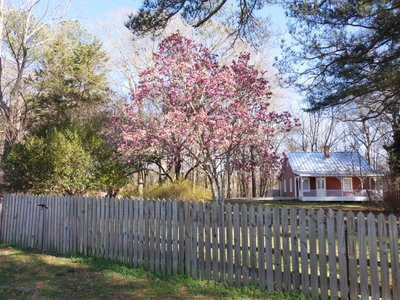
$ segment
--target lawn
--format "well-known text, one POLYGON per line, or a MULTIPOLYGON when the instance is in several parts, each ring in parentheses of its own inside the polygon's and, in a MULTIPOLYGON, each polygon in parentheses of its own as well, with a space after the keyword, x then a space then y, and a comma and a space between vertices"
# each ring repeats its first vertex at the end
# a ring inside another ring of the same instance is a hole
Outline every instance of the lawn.
POLYGON ((21 250, 5 244, 0 244, 0 299, 125 299, 129 298, 158 299, 191 299, 195 298, 204 299, 286 299, 305 299, 300 295, 292 294, 263 292, 249 287, 238 289, 209 281, 195 280, 181 276, 175 276, 168 278, 146 272, 140 269, 133 269, 101 259, 81 257, 63 257, 44 254, 31 250, 21 250))
POLYGON ((294 208, 298 209, 302 208, 307 209, 320 209, 326 210, 330 209, 335 210, 341 210, 345 212, 350 211, 357 212, 361 211, 366 213, 370 212, 377 213, 384 211, 382 202, 328 202, 318 201, 306 202, 295 200, 250 200, 240 199, 229 200, 229 199, 225 202, 233 204, 237 203, 240 205, 244 203, 248 205, 252 204, 255 205, 260 205, 267 206, 272 208, 277 207, 294 208))

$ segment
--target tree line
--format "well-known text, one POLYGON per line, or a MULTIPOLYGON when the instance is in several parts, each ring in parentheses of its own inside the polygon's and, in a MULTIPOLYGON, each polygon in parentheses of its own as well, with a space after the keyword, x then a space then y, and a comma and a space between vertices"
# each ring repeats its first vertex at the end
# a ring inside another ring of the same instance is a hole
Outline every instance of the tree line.
POLYGON ((37 18, 32 11, 39 2, 26 1, 20 6, 1 3, 0 94, 2 165, 5 175, 5 188, 20 192, 78 194, 99 191, 113 197, 127 187, 128 192, 142 194, 144 186, 189 180, 192 184, 211 190, 213 199, 238 196, 265 196, 275 185, 284 150, 319 151, 325 144, 341 150, 360 150, 373 167, 384 168, 387 161, 391 174, 399 175, 399 136, 398 61, 399 47, 398 5, 395 1, 342 3, 278 1, 287 11, 292 40, 282 46, 284 50, 274 67, 264 59, 270 54, 258 50, 269 43, 268 23, 258 17, 257 12, 268 5, 267 1, 241 1, 232 11, 224 1, 207 2, 158 0, 154 2, 144 1, 142 8, 125 19, 125 28, 120 24, 113 32, 111 20, 105 24, 103 42, 88 33, 78 22, 64 19, 59 8, 44 18, 37 18), (303 107, 307 112, 281 109, 280 91, 288 86, 298 88, 307 101, 303 107), (113 51, 108 51, 108 43, 112 43, 113 51))

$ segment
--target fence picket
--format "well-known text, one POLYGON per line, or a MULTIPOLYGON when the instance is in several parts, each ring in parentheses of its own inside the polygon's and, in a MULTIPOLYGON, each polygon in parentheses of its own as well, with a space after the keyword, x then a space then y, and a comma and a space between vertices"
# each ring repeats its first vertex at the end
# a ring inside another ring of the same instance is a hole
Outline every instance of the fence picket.
POLYGON ((2 197, 0 197, 0 241, 2 241, 2 235, 3 221, 2 223, 3 219, 4 211, 3 212, 4 200, 3 201, 4 197, 4 196, 2 197))
POLYGON ((284 209, 283 207, 281 217, 282 215, 282 233, 283 261, 283 265, 284 273, 283 271, 284 279, 284 290, 286 291, 290 291, 291 289, 291 280, 290 259, 290 253, 289 228, 288 221, 289 223, 288 211, 285 207, 284 209))
POLYGON ((205 279, 210 280, 211 278, 211 233, 210 216, 211 212, 210 210, 210 206, 207 202, 204 207, 204 211, 205 235, 205 279))
POLYGON ((123 260, 124 264, 128 265, 128 228, 129 224, 128 213, 129 212, 128 207, 130 200, 126 199, 124 200, 123 211, 123 258, 124 256, 123 260))
POLYGON ((393 299, 400 299, 400 276, 399 255, 398 239, 399 240, 398 232, 397 217, 392 214, 388 216, 389 226, 389 237, 391 252, 391 261, 392 279, 393 299))
POLYGON ((308 261, 307 238, 307 234, 306 227, 307 229, 306 220, 306 212, 304 209, 300 209, 299 212, 299 217, 300 235, 300 239, 301 261, 301 281, 302 291, 307 297, 309 294, 309 282, 308 265, 309 265, 308 261))
POLYGON ((337 290, 337 273, 336 266, 337 262, 336 257, 336 245, 335 238, 336 240, 335 233, 335 217, 334 212, 330 209, 327 216, 327 223, 328 245, 328 253, 333 254, 329 256, 329 275, 330 295, 330 299, 338 299, 337 290))
POLYGON ((183 202, 179 202, 178 208, 179 228, 179 265, 178 272, 181 274, 185 274, 185 250, 184 252, 185 247, 184 242, 185 244, 184 225, 185 227, 184 210, 184 204, 183 202))
POLYGON ((385 216, 381 213, 377 216, 378 234, 379 244, 380 266, 381 281, 382 289, 382 299, 391 299, 390 285, 389 276, 388 256, 387 243, 387 228, 385 216))
POLYGON ((97 256, 98 256, 98 228, 97 226, 99 214, 98 211, 98 198, 94 197, 93 199, 92 197, 92 210, 93 208, 92 217, 91 229, 92 233, 92 255, 97 256))
POLYGON ((172 209, 173 229, 173 240, 172 265, 173 273, 174 275, 178 274, 178 262, 179 264, 178 257, 178 251, 179 253, 178 242, 179 238, 178 233, 179 228, 178 219, 178 205, 177 201, 173 201, 172 204, 172 209))
POLYGON ((249 284, 249 280, 248 261, 248 232, 247 211, 247 206, 243 204, 242 203, 241 212, 241 224, 242 244, 241 242, 242 248, 242 279, 242 283, 245 287, 249 284))
POLYGON ((104 232, 105 236, 104 238, 105 248, 105 252, 104 257, 107 259, 109 259, 110 255, 109 251, 110 247, 109 245, 110 241, 110 234, 109 230, 110 222, 110 211, 111 199, 113 198, 107 197, 105 201, 105 206, 104 225, 104 232))
POLYGON ((12 197, 12 206, 11 225, 11 231, 10 242, 14 244, 15 244, 16 240, 16 232, 17 214, 17 197, 18 196, 14 195, 12 197))
POLYGON ((197 207, 195 202, 192 202, 191 205, 191 276, 196 279, 198 277, 197 270, 197 261, 198 263, 197 254, 197 207))
POLYGON ((2 242, 6 242, 6 238, 5 233, 7 232, 8 228, 7 219, 8 214, 9 194, 5 194, 1 200, 2 203, 1 208, 2 206, 0 217, 0 241, 2 242))
POLYGON ((367 257, 366 249, 367 249, 366 241, 366 237, 365 218, 364 214, 360 212, 357 215, 358 238, 358 243, 359 241, 358 248, 360 268, 360 282, 361 298, 364 299, 369 296, 368 280, 367 257))
POLYGON ((191 244, 191 233, 190 226, 191 228, 190 211, 190 203, 185 201, 184 205, 185 225, 185 244, 184 248, 185 252, 185 274, 190 276, 191 258, 191 249, 192 251, 191 244))
POLYGON ((226 258, 227 262, 227 283, 231 286, 233 286, 233 243, 232 245, 233 239, 232 217, 232 207, 230 203, 228 203, 226 207, 226 226, 227 234, 226 238, 227 242, 227 254, 226 258))
POLYGON ((109 257, 112 260, 116 259, 115 258, 115 236, 116 238, 115 229, 115 203, 116 199, 115 198, 111 198, 110 201, 110 211, 109 228, 109 232, 110 236, 109 241, 110 239, 109 252, 110 252, 109 257))
POLYGON ((371 286, 371 293, 372 299, 379 299, 380 295, 378 277, 377 249, 376 230, 376 220, 375 216, 370 212, 367 217, 368 235, 369 264, 370 278, 371 286))
POLYGON ((160 240, 161 238, 160 247, 160 269, 161 273, 165 275, 166 273, 166 201, 163 199, 160 203, 160 220, 161 224, 160 229, 160 240))
POLYGON ((274 290, 274 275, 273 270, 272 249, 272 219, 271 210, 268 206, 264 211, 265 226, 266 248, 266 264, 267 268, 266 272, 267 288, 270 292, 274 290))
POLYGON ((257 266, 257 262, 256 241, 256 225, 255 210, 254 205, 250 205, 249 212, 249 227, 250 237, 249 235, 250 241, 250 266, 251 284, 254 286, 258 285, 257 284, 257 271, 256 273, 257 266))
POLYGON ((166 269, 167 275, 171 275, 172 273, 172 244, 173 240, 172 229, 172 203, 169 199, 166 203, 166 219, 167 223, 166 225, 167 233, 167 237, 166 239, 167 243, 166 256, 166 269))
POLYGON ((299 261, 298 234, 297 213, 296 209, 292 208, 290 212, 291 244, 292 256, 292 276, 293 290, 297 292, 300 290, 300 280, 299 265, 299 261))
POLYGON ((340 282, 341 299, 348 299, 348 287, 347 262, 346 257, 347 253, 346 246, 346 236, 344 218, 343 212, 339 211, 337 214, 337 224, 338 244, 339 266, 339 271, 340 277, 339 284, 340 282))
MULTIPOLYGON (((72 219, 71 230, 72 248, 71 252, 73 253, 77 253, 77 229, 76 231, 77 225, 77 198, 75 197, 71 197, 71 204, 72 216, 71 221, 72 219)), ((47 222, 49 225, 49 217, 48 210, 46 210, 46 216, 47 222)), ((48 237, 48 233, 46 233, 46 237, 48 237)))
MULTIPOLYGON (((24 203, 23 204, 24 208, 23 215, 23 219, 22 238, 22 246, 25 247, 27 246, 27 225, 29 221, 30 200, 30 197, 27 195, 25 195, 24 203)), ((53 232, 51 232, 51 246, 53 246, 54 237, 53 236, 53 232)), ((53 227, 55 226, 51 226, 51 229, 55 228, 53 227)), ((49 248, 52 249, 54 252, 54 248, 49 248)))
MULTIPOLYGON (((30 205, 30 209, 28 222, 27 231, 27 246, 29 247, 33 247, 34 242, 33 239, 33 230, 35 222, 34 217, 34 207, 33 209, 34 204, 34 200, 33 196, 29 196, 30 205)), ((57 228, 56 241, 56 251, 59 252, 60 252, 59 246, 58 243, 59 234, 58 232, 59 228, 58 224, 56 224, 57 228)), ((5 201, 3 204, 4 207, 5 203, 5 201)), ((58 221, 58 217, 56 220, 58 221)))
POLYGON ((356 244, 357 235, 356 234, 356 227, 355 220, 353 212, 349 212, 347 215, 347 251, 348 263, 349 277, 350 295, 350 299, 353 300, 358 299, 358 288, 357 267, 356 244))
POLYGON ((199 249, 198 256, 198 261, 199 277, 200 279, 204 279, 205 266, 204 259, 204 216, 203 203, 199 201, 198 208, 198 231, 199 237, 198 235, 198 240, 199 246, 198 244, 199 249))
POLYGON ((124 229, 124 205, 127 200, 126 198, 121 198, 121 199, 119 202, 119 225, 118 229, 119 235, 119 242, 118 249, 119 247, 118 256, 118 261, 121 263, 123 263, 124 259, 124 236, 125 238, 124 229))
POLYGON ((311 274, 310 272, 311 294, 313 299, 319 298, 318 297, 319 292, 318 283, 318 272, 317 267, 318 269, 316 242, 316 232, 315 215, 313 210, 309 208, 308 213, 308 219, 309 237, 310 259, 310 268, 311 274))
POLYGON ((225 216, 224 207, 225 207, 223 203, 219 203, 218 206, 218 221, 219 243, 219 265, 220 277, 220 281, 224 283, 226 282, 226 267, 225 246, 225 227, 224 222, 225 216))
POLYGON ((139 253, 139 201, 134 199, 133 204, 133 253, 133 266, 137 268, 139 264, 138 260, 139 256, 138 251, 139 253))
POLYGON ((155 272, 160 272, 160 207, 161 205, 160 200, 156 200, 155 203, 155 260, 154 258, 155 264, 155 272))
POLYGON ((235 281, 236 287, 240 287, 241 283, 241 255, 240 234, 240 220, 239 205, 236 203, 233 208, 233 214, 234 238, 235 256, 234 265, 235 281))
POLYGON ((281 291, 282 289, 282 267, 281 246, 281 240, 280 219, 280 210, 277 208, 273 208, 273 236, 274 248, 275 270, 275 282, 276 290, 281 291))
POLYGON ((149 253, 150 257, 149 262, 149 268, 151 272, 155 272, 154 258, 155 258, 154 254, 155 250, 155 218, 154 211, 155 213, 154 207, 155 203, 154 201, 150 201, 149 208, 150 221, 149 219, 150 226, 149 227, 150 231, 149 246, 150 250, 149 253))
POLYGON ((218 207, 217 203, 213 202, 211 208, 211 214, 212 234, 212 269, 214 282, 219 280, 218 257, 218 232, 217 234, 218 222, 217 215, 218 211, 218 207))
POLYGON ((25 246, 24 241, 24 235, 26 223, 26 218, 27 200, 27 195, 23 195, 25 196, 21 199, 21 216, 20 231, 19 236, 20 244, 21 246, 25 246))
POLYGON ((321 299, 328 299, 328 286, 327 275, 326 244, 325 237, 326 239, 325 220, 325 215, 323 210, 319 209, 317 213, 318 242, 318 246, 320 278, 320 283, 321 299))
POLYGON ((261 290, 265 290, 265 250, 264 243, 265 245, 264 238, 264 222, 263 218, 264 216, 263 212, 264 212, 263 206, 259 205, 258 207, 257 216, 257 233, 258 255, 258 276, 259 284, 258 284, 261 290))
MULTIPOLYGON (((14 244, 21 246, 21 236, 22 218, 22 205, 23 201, 20 201, 23 199, 24 195, 23 194, 21 198, 17 198, 15 199, 16 203, 16 208, 14 216, 15 220, 15 235, 14 244)), ((42 226, 45 226, 44 222, 42 226)), ((44 239, 44 235, 42 238, 44 239)))
MULTIPOLYGON (((89 215, 88 199, 85 199, 84 203, 83 204, 84 213, 83 224, 84 222, 83 231, 83 255, 88 255, 87 251, 88 247, 88 213, 89 215)), ((59 211, 60 221, 61 219, 61 206, 62 208, 61 202, 59 202, 59 206, 60 212, 59 211)))

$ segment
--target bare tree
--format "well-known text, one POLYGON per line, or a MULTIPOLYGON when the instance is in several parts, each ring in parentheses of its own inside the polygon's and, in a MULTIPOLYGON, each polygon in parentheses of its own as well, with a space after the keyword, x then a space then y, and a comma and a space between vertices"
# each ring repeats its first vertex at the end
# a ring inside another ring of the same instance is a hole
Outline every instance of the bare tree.
POLYGON ((288 138, 287 145, 290 151, 322 151, 323 147, 327 145, 332 148, 339 144, 342 137, 344 128, 342 123, 336 118, 335 110, 331 110, 327 111, 322 111, 310 112, 300 111, 294 114, 298 116, 301 125, 288 138))
POLYGON ((31 92, 29 84, 29 78, 33 73, 33 67, 35 63, 41 47, 51 39, 51 35, 47 35, 50 24, 61 18, 69 5, 69 1, 63 3, 60 1, 50 9, 50 1, 44 3, 40 0, 27 0, 19 2, 13 1, 7 4, 5 0, 0 0, 0 93, 0 118, 2 118, 3 134, 1 144, 3 149, 5 143, 11 145, 22 141, 30 125, 30 115, 28 95, 31 92), (42 15, 35 16, 34 12, 40 5, 45 5, 43 11, 42 15))

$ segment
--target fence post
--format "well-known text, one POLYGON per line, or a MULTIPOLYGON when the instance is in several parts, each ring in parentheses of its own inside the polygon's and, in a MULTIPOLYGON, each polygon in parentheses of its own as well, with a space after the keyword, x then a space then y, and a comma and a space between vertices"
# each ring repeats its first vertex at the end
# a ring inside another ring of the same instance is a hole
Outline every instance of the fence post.
POLYGON ((46 214, 45 213, 48 208, 46 205, 47 204, 42 203, 37 205, 41 208, 42 214, 41 232, 41 251, 43 254, 44 250, 44 244, 45 222, 45 218, 46 214))
POLYGON ((3 222, 4 207, 3 209, 4 205, 4 196, 2 197, 0 197, 0 241, 3 241, 3 237, 2 235, 3 229, 3 225, 2 220, 3 222))

